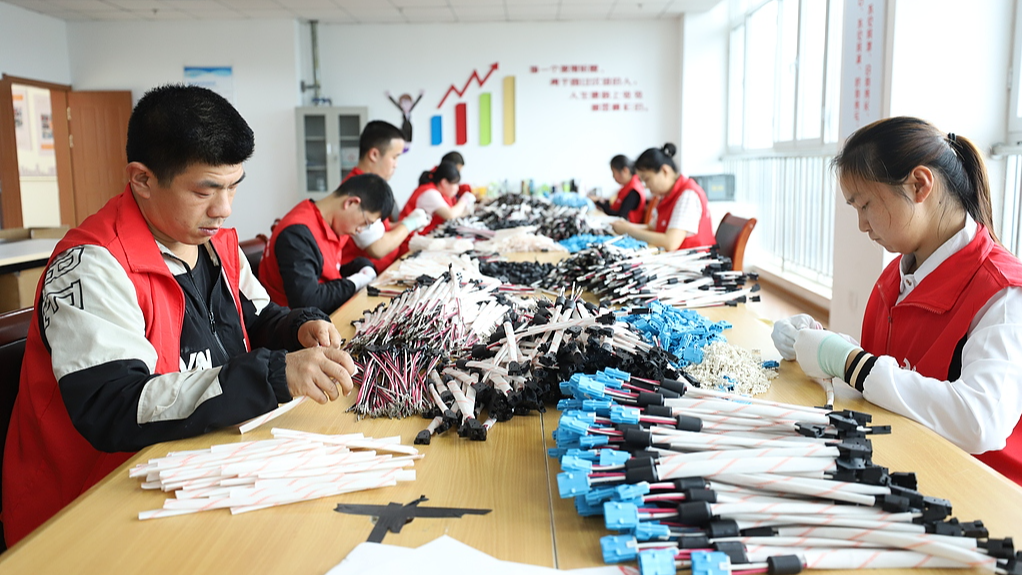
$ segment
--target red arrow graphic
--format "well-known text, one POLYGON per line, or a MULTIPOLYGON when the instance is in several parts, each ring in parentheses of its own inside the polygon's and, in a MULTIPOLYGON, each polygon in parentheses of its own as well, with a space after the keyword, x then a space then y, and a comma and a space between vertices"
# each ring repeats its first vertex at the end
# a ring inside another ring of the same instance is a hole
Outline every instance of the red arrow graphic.
POLYGON ((441 108, 447 97, 454 91, 460 98, 470 85, 473 78, 477 81, 480 87, 481 87, 498 67, 498 63, 494 62, 491 66, 488 72, 484 77, 480 78, 476 70, 474 70, 462 89, 458 90, 455 85, 451 85, 438 105, 438 109, 441 108))

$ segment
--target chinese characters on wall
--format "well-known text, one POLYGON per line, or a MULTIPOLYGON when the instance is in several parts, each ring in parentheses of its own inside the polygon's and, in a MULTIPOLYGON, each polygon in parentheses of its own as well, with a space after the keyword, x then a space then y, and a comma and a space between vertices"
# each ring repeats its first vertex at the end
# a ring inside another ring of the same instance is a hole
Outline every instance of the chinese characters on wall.
POLYGON ((642 90, 634 79, 609 74, 597 65, 563 65, 530 66, 530 73, 548 76, 547 86, 564 94, 566 98, 593 112, 649 112, 642 90))
POLYGON ((881 113, 884 26, 883 19, 885 0, 852 0, 846 3, 842 81, 842 140, 858 128, 880 119, 881 113))

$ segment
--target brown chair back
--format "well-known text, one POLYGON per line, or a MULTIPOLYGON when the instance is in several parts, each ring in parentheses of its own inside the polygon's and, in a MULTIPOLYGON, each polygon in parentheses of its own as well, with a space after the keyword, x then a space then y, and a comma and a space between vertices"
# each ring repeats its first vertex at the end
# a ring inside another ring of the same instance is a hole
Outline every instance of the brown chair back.
POLYGON ((720 222, 715 233, 715 238, 721 254, 732 259, 732 268, 736 271, 742 271, 745 248, 750 235, 757 222, 755 218, 743 218, 735 216, 728 212, 720 222))
MULTIPOLYGON (((25 350, 26 340, 34 308, 26 308, 0 314, 0 475, 2 475, 3 452, 9 425, 19 387, 21 369, 25 350)), ((0 536, 0 552, 6 549, 6 544, 0 536)))
POLYGON ((661 196, 652 196, 647 203, 646 210, 644 216, 643 223, 647 224, 651 221, 652 215, 654 209, 659 202, 661 196))
POLYGON ((239 246, 248 260, 254 274, 258 277, 258 271, 265 247, 268 242, 268 237, 263 234, 258 234, 255 238, 238 242, 239 246))

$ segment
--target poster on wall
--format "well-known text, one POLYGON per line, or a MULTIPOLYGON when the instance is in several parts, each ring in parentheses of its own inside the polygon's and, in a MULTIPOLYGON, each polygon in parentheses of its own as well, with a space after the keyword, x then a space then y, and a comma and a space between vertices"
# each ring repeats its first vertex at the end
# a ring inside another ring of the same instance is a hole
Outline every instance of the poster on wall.
POLYGON ((16 141, 18 151, 31 151, 33 147, 29 122, 29 115, 27 107, 27 91, 17 87, 12 87, 12 92, 16 141))
POLYGON ((39 140, 37 151, 41 156, 50 156, 54 155, 54 140, 51 119, 51 106, 50 97, 48 92, 42 92, 33 94, 32 110, 34 119, 37 123, 35 133, 38 134, 39 140))
POLYGON ((193 85, 207 88, 222 96, 234 105, 233 71, 231 66, 197 67, 192 67, 186 66, 184 69, 184 83, 188 85, 193 85))
POLYGON ((884 52, 886 0, 849 0, 845 4, 841 75, 840 141, 844 141, 854 131, 883 117, 882 102, 883 88, 884 52))

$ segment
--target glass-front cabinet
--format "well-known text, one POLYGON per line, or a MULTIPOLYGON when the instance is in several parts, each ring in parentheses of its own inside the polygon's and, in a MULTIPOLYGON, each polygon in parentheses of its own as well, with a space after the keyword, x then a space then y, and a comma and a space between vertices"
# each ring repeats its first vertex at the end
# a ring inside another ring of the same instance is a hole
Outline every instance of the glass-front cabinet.
POLYGON ((335 190, 342 180, 358 164, 360 132, 367 121, 367 107, 298 107, 296 111, 298 166, 298 186, 307 194, 323 194, 335 190))

